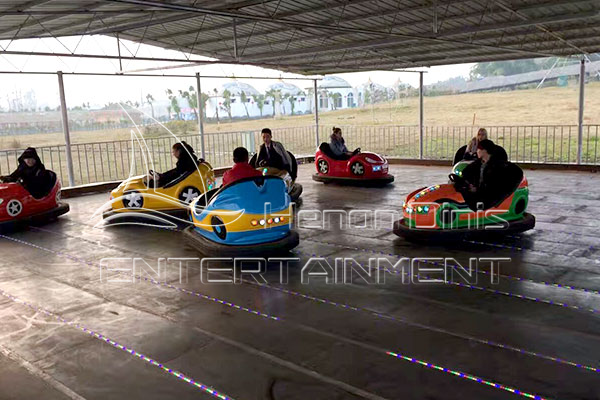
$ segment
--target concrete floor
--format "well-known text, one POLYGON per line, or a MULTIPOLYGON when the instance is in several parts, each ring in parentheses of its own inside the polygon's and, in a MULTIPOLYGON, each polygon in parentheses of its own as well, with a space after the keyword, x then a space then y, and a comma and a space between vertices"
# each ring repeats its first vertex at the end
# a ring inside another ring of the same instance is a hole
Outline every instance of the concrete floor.
MULTIPOLYGON (((301 258, 290 267, 288 284, 278 284, 279 273, 272 263, 265 275, 269 285, 257 286, 249 275, 238 285, 200 282, 198 263, 189 263, 185 280, 175 267, 153 282, 150 271, 135 282, 114 282, 129 272, 100 274, 100 261, 108 257, 141 257, 155 269, 158 257, 199 257, 194 251, 185 247, 178 231, 138 227, 94 228, 90 215, 107 200, 107 194, 69 199, 72 211, 52 224, 0 237, 0 399, 116 399, 215 398, 201 388, 175 376, 175 370, 234 399, 508 399, 530 394, 553 399, 600 399, 600 348, 600 175, 590 173, 527 171, 531 190, 529 210, 538 218, 535 230, 497 242, 449 244, 435 247, 408 243, 384 227, 359 229, 361 221, 371 226, 374 216, 354 215, 354 226, 343 230, 335 224, 323 230, 304 220, 299 247, 290 256, 301 258), (469 257, 509 257, 512 261, 501 264, 499 284, 491 284, 484 267, 473 287, 448 284, 401 284, 401 277, 387 274, 385 284, 371 285, 355 280, 353 284, 326 285, 323 278, 312 277, 309 285, 300 284, 300 269, 310 257, 352 257, 361 262, 384 256, 395 262, 390 254, 409 257, 453 257, 466 266, 469 257), (394 357, 386 351, 402 354, 405 358, 394 357)), ((344 188, 312 182, 312 164, 299 169, 304 191, 302 209, 399 209, 406 193, 422 186, 446 181, 450 167, 392 166, 397 182, 383 189, 344 188)), ((132 267, 126 261, 116 267, 132 267)))

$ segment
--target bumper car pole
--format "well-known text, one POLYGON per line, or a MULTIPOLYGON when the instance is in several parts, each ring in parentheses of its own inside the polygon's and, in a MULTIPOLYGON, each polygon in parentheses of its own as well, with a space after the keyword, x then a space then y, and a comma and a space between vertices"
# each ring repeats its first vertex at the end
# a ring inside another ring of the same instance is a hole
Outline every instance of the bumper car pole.
POLYGON ((57 72, 58 79, 60 98, 61 107, 61 111, 63 130, 65 138, 65 142, 66 158, 68 174, 69 184, 71 187, 75 186, 74 178, 73 165, 71 150, 69 127, 65 94, 63 78, 63 74, 61 70, 57 72))
POLYGON ((197 94, 196 92, 197 97, 198 109, 198 124, 201 141, 201 158, 206 160, 205 149, 205 141, 203 123, 203 105, 201 99, 201 85, 200 74, 198 71, 196 74, 197 94))

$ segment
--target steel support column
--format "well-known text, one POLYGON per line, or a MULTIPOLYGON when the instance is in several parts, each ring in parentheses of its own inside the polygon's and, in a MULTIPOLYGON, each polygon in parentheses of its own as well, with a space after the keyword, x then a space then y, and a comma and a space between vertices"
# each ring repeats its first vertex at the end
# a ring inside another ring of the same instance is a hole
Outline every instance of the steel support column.
POLYGON ((202 99, 200 73, 196 73, 197 96, 198 110, 198 122, 199 132, 201 140, 201 157, 206 160, 205 151, 205 145, 204 130, 203 123, 204 105, 201 99, 202 99))
POLYGON ((583 127, 584 105, 585 95, 584 91, 585 85, 585 58, 582 58, 580 64, 579 89, 579 98, 578 121, 578 136, 577 159, 577 164, 581 164, 583 155, 583 127))
POLYGON ((318 101, 318 94, 317 81, 315 78, 313 81, 314 94, 315 114, 315 124, 316 128, 315 135, 316 144, 316 148, 318 148, 320 144, 319 137, 319 117, 318 110, 319 106, 318 101))
POLYGON ((118 56, 119 66, 119 70, 121 74, 123 71, 121 55, 120 46, 120 42, 118 32, 116 35, 117 43, 118 56))
POLYGON ((57 72, 58 79, 60 99, 61 112, 63 129, 65 140, 66 159, 69 183, 69 186, 75 186, 74 177, 72 157, 71 153, 71 149, 69 127, 67 108, 64 88, 63 75, 62 70, 57 72))
POLYGON ((419 74, 419 159, 423 159, 424 137, 424 113, 423 92, 424 88, 423 83, 423 78, 424 72, 420 71, 419 74))

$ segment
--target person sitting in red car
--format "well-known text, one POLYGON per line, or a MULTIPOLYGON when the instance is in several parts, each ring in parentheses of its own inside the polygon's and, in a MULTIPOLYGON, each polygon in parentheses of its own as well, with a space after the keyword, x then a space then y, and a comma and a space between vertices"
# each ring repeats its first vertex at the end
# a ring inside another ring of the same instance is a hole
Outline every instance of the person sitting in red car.
POLYGON ((223 186, 225 186, 244 178, 262 176, 262 174, 248 163, 249 157, 248 151, 243 147, 237 147, 233 152, 233 156, 234 166, 230 170, 226 171, 223 177, 223 186))
POLYGON ((45 168, 37 153, 35 148, 29 146, 18 159, 19 164, 16 170, 8 176, 1 176, 0 181, 7 183, 14 182, 20 182, 24 187, 33 197, 38 199, 44 197, 51 191, 54 184, 54 180, 49 170, 45 168))
POLYGON ((361 152, 359 147, 352 152, 347 149, 344 138, 342 136, 342 130, 338 127, 334 127, 331 134, 330 138, 330 142, 329 146, 332 152, 336 159, 342 160, 346 160, 361 152))

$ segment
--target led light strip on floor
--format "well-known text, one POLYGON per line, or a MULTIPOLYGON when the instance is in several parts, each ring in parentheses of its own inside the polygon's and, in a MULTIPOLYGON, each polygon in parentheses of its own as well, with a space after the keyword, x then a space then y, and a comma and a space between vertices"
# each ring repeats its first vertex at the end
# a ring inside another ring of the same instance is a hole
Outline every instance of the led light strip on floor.
MULTIPOLYGON (((169 288, 207 300, 256 315, 272 320, 279 320, 279 317, 275 316, 235 304, 212 296, 175 286, 165 282, 160 282, 150 278, 142 276, 133 276, 137 279, 143 280, 155 285, 169 288)), ((0 234, 0 237, 14 242, 22 244, 47 252, 76 261, 76 262, 95 268, 108 268, 69 254, 42 247, 32 243, 0 234)), ((131 276, 119 271, 111 271, 117 274, 130 278, 131 276)))
MULTIPOLYGON (((566 365, 594 372, 600 372, 599 368, 594 367, 527 350, 517 348, 512 346, 449 331, 443 329, 421 324, 379 313, 373 311, 336 302, 277 287, 244 280, 245 283, 256 285, 279 291, 286 294, 304 298, 310 300, 356 311, 363 311, 371 314, 377 317, 391 320, 412 326, 453 336, 491 346, 521 353, 566 365)), ((111 248, 120 251, 125 250, 114 246, 92 241, 84 238, 83 240, 99 246, 111 248)), ((74 237, 74 236, 63 233, 40 228, 33 228, 36 230, 57 234, 68 237, 74 237)), ((231 303, 222 300, 216 299, 220 304, 237 307, 231 303)), ((177 290, 186 290, 171 285, 170 287, 177 290)), ((292 250, 296 253, 300 254, 304 252, 298 250, 292 250)), ((189 294, 195 295, 195 292, 188 291, 189 294)), ((318 256, 316 254, 312 254, 313 258, 318 256)), ((45 250, 39 246, 36 247, 40 249, 45 250)), ((29 244, 35 247, 37 245, 29 244)), ((518 280, 523 278, 514 278, 518 280)), ((274 317, 278 320, 280 318, 274 317)))
MULTIPOLYGON (((260 287, 266 288, 317 302, 355 311, 359 311, 367 313, 379 318, 385 319, 426 330, 449 335, 466 340, 523 354, 565 365, 593 372, 600 373, 600 367, 595 367, 532 351, 523 349, 509 345, 454 332, 441 328, 419 323, 396 317, 368 309, 337 302, 322 298, 320 298, 280 287, 244 280, 244 282, 260 287)), ((294 252, 298 253, 300 252, 294 249, 294 252)))
POLYGON ((489 386, 498 389, 502 390, 527 398, 537 400, 548 400, 548 398, 526 392, 504 385, 494 382, 463 372, 442 367, 428 362, 394 352, 389 351, 385 354, 413 363, 418 364, 427 368, 440 371, 468 380, 489 386))
POLYGON ((232 400, 234 399, 202 383, 195 380, 176 370, 174 370, 159 362, 149 357, 115 341, 93 330, 73 321, 68 320, 53 312, 20 299, 1 289, 0 294, 16 303, 21 304, 35 311, 39 312, 56 319, 65 325, 73 327, 99 340, 140 359, 183 381, 220 400, 232 400))
MULTIPOLYGON (((525 282, 537 284, 542 284, 548 286, 576 291, 580 291, 586 293, 595 294, 600 295, 600 291, 597 290, 578 287, 576 287, 564 284, 542 281, 537 281, 527 278, 518 277, 507 275, 499 274, 500 277, 512 280, 521 282, 525 282)), ((480 273, 487 275, 491 275, 491 273, 481 269, 480 273)))
MULTIPOLYGON (((596 309, 592 308, 582 307, 575 305, 571 305, 561 302, 544 299, 542 299, 535 297, 527 296, 509 292, 487 288, 469 284, 465 284, 460 282, 454 282, 450 281, 446 283, 457 286, 469 288, 474 290, 485 291, 491 293, 532 301, 540 303, 568 308, 580 311, 584 311, 594 313, 599 313, 600 311, 596 309)), ((427 278, 427 275, 422 275, 427 278)))
MULTIPOLYGON (((597 294, 600 295, 600 291, 556 283, 541 281, 537 281, 529 278, 525 278, 502 274, 497 274, 499 277, 516 281, 525 282, 536 284, 541 284, 554 287, 587 293, 597 294)), ((324 241, 319 241, 309 238, 304 238, 301 240, 309 241, 326 245, 354 250, 362 251, 368 253, 376 254, 398 258, 398 259, 404 257, 404 256, 375 250, 367 249, 324 241)), ((422 262, 437 266, 443 265, 434 261, 426 260, 422 260, 422 262)), ((482 274, 490 275, 489 271, 480 270, 475 271, 482 274)), ((385 269, 385 271, 394 273, 395 272, 385 269)), ((311 256, 317 257, 317 255, 313 255, 311 256)))
MULTIPOLYGON (((460 282, 449 281, 445 281, 444 284, 447 284, 470 289, 475 290, 483 291, 494 294, 499 295, 546 304, 556 306, 582 311, 594 313, 600 313, 600 310, 592 308, 582 307, 575 305, 571 305, 561 302, 537 298, 495 289, 492 289, 475 285, 468 284, 464 284, 460 282)), ((386 268, 381 268, 366 266, 360 263, 358 263, 361 267, 373 268, 382 271, 390 272, 398 275, 400 272, 395 270, 391 271, 386 268)), ((422 278, 429 279, 437 279, 437 277, 426 274, 409 275, 418 279, 422 278)), ((440 266, 441 264, 436 262, 423 260, 426 263, 440 266)), ((296 248, 293 252, 301 253, 296 248)), ((314 253, 311 257, 317 257, 314 253)), ((321 242, 319 243, 328 244, 325 242, 321 242)))
MULTIPOLYGON (((569 235, 574 236, 583 236, 596 238, 597 237, 588 234, 584 234, 573 232, 568 232, 569 235)), ((555 233, 556 231, 549 229, 544 229, 536 227, 534 231, 544 232, 548 232, 555 233)), ((517 239, 522 239, 523 237, 524 236, 514 235, 507 235, 507 237, 509 237, 517 239)))
MULTIPOLYGON (((541 251, 526 247, 520 247, 493 242, 487 242, 472 240, 464 240, 464 242, 475 244, 501 248, 512 250, 537 252, 541 252, 541 251)), ((541 239, 537 239, 541 242, 548 243, 562 244, 565 242, 557 241, 552 241, 541 239)), ((551 254, 556 255, 565 256, 564 254, 550 251, 546 252, 547 254, 551 254)), ((587 259, 587 257, 581 256, 572 256, 567 255, 566 257, 584 258, 587 259)), ((518 237, 510 236, 509 237, 519 240, 522 239, 518 237)), ((591 245, 587 248, 596 250, 596 248, 591 245)), ((574 233, 568 233, 568 236, 570 236, 574 233)))
MULTIPOLYGON (((564 284, 542 281, 537 281, 532 279, 502 274, 498 274, 499 277, 520 282, 526 282, 536 284, 541 284, 547 286, 600 295, 600 290, 588 289, 564 284)), ((310 241, 336 247, 351 249, 369 253, 389 256, 398 258, 402 258, 404 256, 374 250, 361 248, 353 246, 342 245, 335 243, 325 241, 321 242, 310 238, 303 238, 302 240, 310 241)), ((509 249, 522 251, 524 249, 520 247, 512 247, 494 243, 471 241, 469 243, 484 245, 490 245, 509 249)), ((77 238, 88 242, 121 251, 124 250, 111 245, 107 245, 82 238, 77 238)), ((32 228, 40 231, 44 231, 70 237, 75 237, 61 232, 56 232, 40 228, 32 228)), ((440 264, 433 261, 422 260, 423 262, 438 266, 440 264)), ((477 270, 476 272, 486 275, 490 275, 489 271, 481 270, 477 270)), ((72 222, 69 224, 76 226, 82 225, 92 227, 94 227, 83 223, 78 224, 72 222)), ((517 239, 521 239, 519 236, 509 236, 517 239)), ((573 235, 575 233, 569 233, 569 235, 573 235)), ((318 255, 314 254, 312 256, 316 257, 318 255)), ((394 271, 385 270, 392 273, 394 271)), ((179 229, 174 230, 179 231, 179 229)))
MULTIPOLYGON (((546 286, 554 287, 587 293, 600 295, 600 291, 598 290, 589 289, 557 283, 542 281, 537 281, 529 278, 525 278, 502 274, 498 274, 498 277, 520 282, 526 282, 536 284, 542 284, 546 286)), ((352 246, 342 245, 325 241, 323 242, 308 238, 301 239, 303 240, 314 242, 337 247, 350 249, 399 258, 402 258, 402 256, 390 253, 356 247, 352 246)), ((30 227, 30 229, 56 234, 68 237, 76 238, 79 240, 83 240, 89 243, 113 249, 119 251, 124 251, 126 250, 115 246, 94 241, 64 233, 36 227, 30 227)), ((481 270, 477 270, 476 272, 486 275, 490 275, 489 271, 481 270)), ((433 261, 422 260, 425 262, 437 266, 440 264, 433 261)), ((89 225, 81 223, 83 224, 70 223, 71 225, 76 226, 82 225, 92 227, 89 225)), ((489 243, 479 242, 482 244, 487 244, 489 243)), ((146 255, 143 253, 136 253, 142 255, 146 255)), ((316 257, 318 255, 314 254, 312 256, 316 257)), ((392 273, 394 271, 385 270, 392 273)), ((128 248, 127 251, 132 252, 128 248)))
MULTIPOLYGON (((582 364, 530 351, 499 343, 466 335, 456 333, 439 328, 412 322, 407 320, 348 305, 343 303, 336 302, 277 287, 263 284, 258 284, 255 282, 243 280, 246 283, 259 286, 264 287, 294 296, 300 297, 317 302, 331 305, 355 311, 361 311, 369 313, 377 317, 390 320, 428 330, 453 336, 487 345, 521 353, 566 365, 594 372, 600 372, 600 369, 582 364)), ((86 239, 83 240, 99 246, 111 248, 120 251, 125 250, 115 246, 103 244, 86 239)), ((74 237, 74 236, 63 233, 40 228, 34 228, 35 230, 62 235, 68 237, 74 237)), ((221 304, 230 305, 231 303, 220 300, 221 304)), ((177 290, 184 290, 178 287, 170 286, 177 290)), ((296 254, 302 252, 295 250, 296 254)), ((190 295, 195 293, 189 291, 190 295)), ((318 256, 314 253, 312 256, 318 256)), ((43 250, 43 248, 36 246, 43 250)))
POLYGON ((522 251, 525 250, 529 250, 531 249, 524 248, 517 246, 506 245, 501 243, 487 242, 472 240, 463 240, 463 242, 474 244, 491 246, 492 247, 496 247, 505 249, 522 251))

